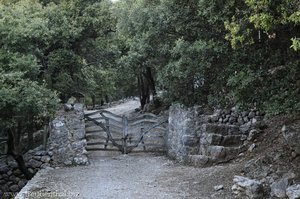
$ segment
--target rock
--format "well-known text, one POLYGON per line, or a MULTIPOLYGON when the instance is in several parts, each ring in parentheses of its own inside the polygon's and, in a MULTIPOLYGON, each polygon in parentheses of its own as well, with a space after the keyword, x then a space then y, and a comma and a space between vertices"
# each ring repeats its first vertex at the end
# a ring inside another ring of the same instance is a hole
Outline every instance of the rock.
POLYGON ((256 146, 256 144, 254 143, 252 144, 251 145, 248 149, 249 152, 253 152, 256 146))
POLYGON ((65 104, 64 105, 64 110, 66 111, 70 111, 74 109, 73 105, 67 103, 65 104))
POLYGON ((17 181, 16 178, 17 177, 13 175, 12 174, 9 178, 10 181, 15 182, 17 181))
POLYGON ((250 130, 247 140, 250 141, 252 141, 257 138, 257 137, 259 133, 260 132, 255 129, 251 129, 253 130, 250 130))
POLYGON ((286 195, 287 195, 289 199, 300 199, 300 184, 294 184, 296 185, 289 186, 286 190, 286 195))
POLYGON ((183 145, 187 146, 191 146, 192 147, 198 144, 199 138, 195 137, 197 136, 189 135, 183 135, 182 140, 183 145))
POLYGON ((8 165, 5 164, 1 164, 0 167, 0 174, 4 174, 8 172, 9 170, 9 169, 8 165))
POLYGON ((246 123, 248 123, 250 120, 247 116, 245 117, 243 117, 243 121, 246 123))
POLYGON ((36 151, 35 154, 35 156, 44 156, 48 153, 45 151, 36 151))
POLYGON ((250 119, 254 118, 256 114, 255 111, 251 111, 248 116, 250 119))
POLYGON ((230 117, 229 119, 229 123, 231 124, 235 124, 233 123, 237 122, 237 119, 234 117, 230 117))
POLYGON ((81 156, 75 157, 74 160, 75 164, 78 165, 88 165, 89 163, 87 156, 83 155, 81 156))
POLYGON ((42 162, 32 159, 28 162, 28 166, 34 169, 36 168, 40 168, 40 167, 42 164, 42 162))
POLYGON ((246 134, 250 131, 251 127, 252 122, 251 124, 251 122, 248 122, 240 126, 239 130, 244 134, 246 134))
POLYGON ((10 191, 15 193, 16 192, 20 191, 19 190, 19 186, 17 185, 13 185, 9 187, 10 191))
POLYGON ((254 124, 258 122, 259 121, 255 118, 251 118, 253 119, 251 120, 252 124, 254 124))
POLYGON ((21 180, 18 182, 18 186, 20 190, 21 189, 27 184, 27 180, 21 180))
POLYGON ((53 152, 52 151, 48 151, 48 154, 51 158, 53 156, 53 152))
POLYGON ((238 117, 237 123, 238 122, 241 126, 244 122, 244 121, 242 117, 238 117))
POLYGON ((13 171, 14 175, 18 176, 22 175, 22 172, 18 169, 17 169, 13 171))
POLYGON ((51 159, 49 156, 42 156, 41 161, 44 163, 49 163, 51 159))
POLYGON ((223 190, 224 188, 224 186, 222 185, 217 185, 219 186, 214 186, 214 190, 217 191, 223 190))
POLYGON ((70 160, 65 160, 64 163, 65 166, 71 166, 72 165, 72 161, 70 160))
POLYGON ((34 174, 35 173, 33 169, 32 168, 28 168, 28 171, 32 174, 34 174))
POLYGON ((8 176, 11 176, 13 173, 10 169, 7 173, 8 176))
POLYGON ((190 155, 189 157, 189 161, 192 165, 196 166, 200 166, 207 165, 209 162, 209 157, 204 155, 190 155))
POLYGON ((285 178, 274 182, 273 184, 272 182, 271 189, 271 196, 275 196, 279 198, 285 198, 286 196, 286 190, 288 186, 289 182, 288 184, 288 180, 289 179, 285 178))
POLYGON ((217 122, 219 118, 218 115, 214 115, 210 117, 211 122, 217 122))
POLYGON ((249 114, 249 112, 247 111, 243 111, 241 114, 242 117, 247 117, 249 114))
POLYGON ((261 183, 259 181, 250 179, 245 177, 239 176, 235 176, 233 180, 235 184, 232 186, 232 190, 235 195, 239 198, 260 199, 263 199, 263 187, 261 183))
POLYGON ((18 168, 18 164, 17 163, 15 160, 12 160, 8 161, 8 166, 13 169, 18 168))
POLYGON ((298 154, 300 154, 300 132, 299 132, 292 128, 288 127, 284 125, 281 130, 286 141, 290 148, 296 152, 298 154))
POLYGON ((41 165, 41 169, 47 169, 51 167, 52 166, 48 163, 45 163, 41 165))

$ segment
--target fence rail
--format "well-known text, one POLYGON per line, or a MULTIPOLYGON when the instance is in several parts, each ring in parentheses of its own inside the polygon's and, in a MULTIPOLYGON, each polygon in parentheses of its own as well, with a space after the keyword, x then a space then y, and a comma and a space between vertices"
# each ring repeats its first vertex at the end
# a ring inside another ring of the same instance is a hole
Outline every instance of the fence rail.
POLYGON ((120 116, 110 112, 103 110, 93 112, 89 112, 85 114, 86 121, 87 136, 92 137, 90 141, 88 140, 88 150, 109 150, 118 150, 123 153, 127 153, 141 151, 147 152, 160 151, 165 151, 166 139, 166 130, 165 125, 167 122, 166 118, 162 120, 155 115, 150 113, 146 113, 142 115, 135 118, 129 119, 124 116, 120 116), (99 148, 94 148, 97 146, 99 148))

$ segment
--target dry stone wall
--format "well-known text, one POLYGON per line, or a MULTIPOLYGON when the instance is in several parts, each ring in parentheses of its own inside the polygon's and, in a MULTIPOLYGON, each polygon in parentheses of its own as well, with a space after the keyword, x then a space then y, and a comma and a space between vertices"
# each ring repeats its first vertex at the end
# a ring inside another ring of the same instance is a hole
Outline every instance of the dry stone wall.
POLYGON ((169 113, 169 128, 167 146, 168 144, 168 155, 173 158, 188 163, 195 165, 200 165, 204 166, 227 161, 232 159, 238 155, 243 151, 247 149, 247 144, 258 135, 260 131, 259 129, 264 125, 263 120, 263 114, 256 110, 241 112, 235 109, 227 110, 217 110, 211 115, 206 115, 202 113, 201 107, 188 108, 179 104, 171 106, 169 113))
POLYGON ((86 148, 87 142, 85 138, 85 126, 83 104, 76 104, 72 107, 67 108, 63 111, 59 112, 57 117, 51 122, 50 127, 50 135, 48 141, 48 149, 52 154, 53 165, 61 165, 65 166, 76 165, 89 165, 86 148))
MULTIPOLYGON (((50 132, 47 149, 45 149, 41 146, 27 152, 23 157, 29 171, 33 174, 37 173, 40 169, 54 169, 55 167, 77 165, 86 165, 89 163, 87 155, 86 146, 85 133, 84 112, 82 104, 76 104, 72 107, 71 105, 67 105, 68 108, 63 109, 59 111, 57 116, 50 124, 50 132)), ((15 160, 11 157, 3 156, 5 157, 0 158, 0 198, 10 198, 17 192, 18 192, 26 185, 27 181, 25 177, 19 169, 15 160)))

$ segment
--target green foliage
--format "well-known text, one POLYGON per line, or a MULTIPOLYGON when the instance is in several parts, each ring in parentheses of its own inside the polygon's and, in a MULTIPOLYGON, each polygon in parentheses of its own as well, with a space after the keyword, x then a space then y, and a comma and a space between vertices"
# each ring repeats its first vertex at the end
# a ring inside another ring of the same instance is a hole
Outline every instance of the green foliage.
POLYGON ((49 91, 51 90, 45 88, 45 85, 40 85, 36 82, 25 79, 22 74, 17 72, 11 73, 6 73, 0 72, 0 93, 1 97, 0 102, 0 111, 1 109, 0 119, 1 129, 14 128, 19 123, 21 122, 23 127, 35 125, 40 125, 49 120, 53 115, 56 110, 59 101, 55 92, 49 91))

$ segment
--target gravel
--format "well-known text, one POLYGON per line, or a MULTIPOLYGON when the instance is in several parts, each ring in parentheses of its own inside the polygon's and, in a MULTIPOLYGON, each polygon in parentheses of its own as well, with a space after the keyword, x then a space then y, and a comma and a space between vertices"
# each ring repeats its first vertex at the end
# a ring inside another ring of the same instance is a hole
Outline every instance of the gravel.
MULTIPOLYGON (((240 166, 233 164, 229 164, 216 166, 205 168, 199 168, 188 166, 183 166, 173 162, 164 156, 160 155, 140 153, 141 154, 117 155, 103 156, 103 153, 94 152, 90 155, 91 165, 87 166, 67 168, 63 168, 52 170, 45 170, 38 175, 31 181, 27 184, 26 192, 31 194, 31 199, 41 198, 45 198, 45 194, 59 198, 103 199, 163 199, 199 198, 204 199, 209 198, 220 199, 233 198, 230 189, 232 185, 232 180, 234 175, 240 166), (220 185, 221 182, 224 188, 216 192, 214 187, 220 185)), ((25 195, 23 190, 19 195, 25 195)))

